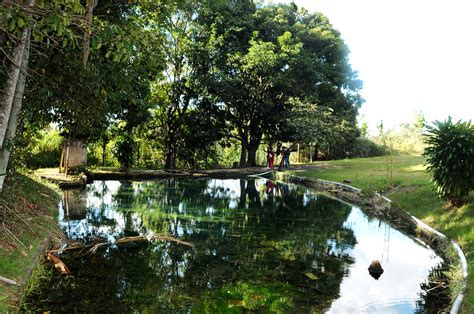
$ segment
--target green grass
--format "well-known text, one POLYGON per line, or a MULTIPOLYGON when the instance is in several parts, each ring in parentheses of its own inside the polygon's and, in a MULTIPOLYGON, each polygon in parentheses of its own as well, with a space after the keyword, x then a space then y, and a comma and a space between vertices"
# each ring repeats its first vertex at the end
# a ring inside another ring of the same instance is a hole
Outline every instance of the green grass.
POLYGON ((426 171, 424 166, 425 158, 420 156, 383 156, 383 157, 343 160, 315 163, 318 167, 314 169, 291 171, 296 175, 340 182, 344 180, 351 180, 351 185, 360 188, 365 192, 376 191, 382 191, 392 199, 393 206, 404 209, 457 242, 462 248, 467 257, 469 271, 468 288, 461 313, 474 313, 474 192, 469 196, 469 204, 457 209, 449 209, 448 204, 437 196, 430 181, 430 175, 426 171))
POLYGON ((0 227, 0 275, 18 281, 20 287, 0 284, 0 313, 4 313, 10 310, 15 310, 15 303, 21 296, 21 287, 25 286, 29 275, 41 253, 42 248, 50 232, 58 228, 54 218, 56 214, 59 195, 58 190, 47 183, 23 174, 15 174, 7 178, 0 202, 0 213, 2 217, 0 227), (11 236, 10 231, 18 240, 11 236))

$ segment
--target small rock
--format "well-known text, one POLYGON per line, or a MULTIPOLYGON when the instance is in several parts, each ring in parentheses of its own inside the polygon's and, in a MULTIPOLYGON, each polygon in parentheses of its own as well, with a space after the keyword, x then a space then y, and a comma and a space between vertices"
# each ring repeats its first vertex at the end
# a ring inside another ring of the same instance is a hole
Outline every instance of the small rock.
POLYGON ((378 280, 384 271, 379 261, 374 259, 368 268, 369 272, 369 273, 374 279, 378 280))

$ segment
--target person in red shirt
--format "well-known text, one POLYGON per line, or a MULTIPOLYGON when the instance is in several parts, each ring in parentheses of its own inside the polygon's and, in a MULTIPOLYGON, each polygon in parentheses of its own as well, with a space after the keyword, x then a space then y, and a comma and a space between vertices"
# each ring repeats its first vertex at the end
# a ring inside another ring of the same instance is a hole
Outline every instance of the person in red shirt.
POLYGON ((270 148, 267 153, 268 164, 271 170, 273 170, 274 162, 275 158, 275 154, 274 153, 270 148))

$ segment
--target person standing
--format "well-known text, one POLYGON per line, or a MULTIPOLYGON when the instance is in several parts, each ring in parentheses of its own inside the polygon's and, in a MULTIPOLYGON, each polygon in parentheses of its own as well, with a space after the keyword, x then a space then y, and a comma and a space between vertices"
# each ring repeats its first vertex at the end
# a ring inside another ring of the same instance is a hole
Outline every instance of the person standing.
POLYGON ((268 161, 270 169, 273 170, 274 163, 275 157, 275 155, 273 151, 271 150, 269 150, 268 155, 268 161))
POLYGON ((285 146, 282 146, 281 151, 281 158, 279 166, 279 170, 284 169, 285 167, 285 158, 286 152, 287 150, 285 146))
POLYGON ((285 149, 283 153, 284 164, 284 168, 288 169, 289 168, 290 160, 290 156, 291 150, 288 148, 289 149, 285 149))

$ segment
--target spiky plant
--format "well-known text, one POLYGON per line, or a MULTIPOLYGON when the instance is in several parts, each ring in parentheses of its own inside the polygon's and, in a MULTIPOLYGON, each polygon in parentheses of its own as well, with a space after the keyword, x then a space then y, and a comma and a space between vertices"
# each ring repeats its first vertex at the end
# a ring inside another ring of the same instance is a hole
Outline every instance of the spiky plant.
POLYGON ((435 185, 440 196, 450 201, 454 206, 459 207, 465 203, 465 198, 474 188, 474 126, 470 121, 466 122, 460 121, 453 123, 450 116, 445 122, 437 121, 433 122, 433 126, 427 126, 427 132, 425 142, 427 145, 424 154, 427 158, 427 169, 432 173, 432 181, 435 185))

